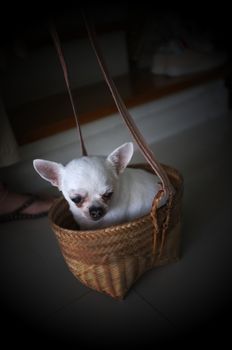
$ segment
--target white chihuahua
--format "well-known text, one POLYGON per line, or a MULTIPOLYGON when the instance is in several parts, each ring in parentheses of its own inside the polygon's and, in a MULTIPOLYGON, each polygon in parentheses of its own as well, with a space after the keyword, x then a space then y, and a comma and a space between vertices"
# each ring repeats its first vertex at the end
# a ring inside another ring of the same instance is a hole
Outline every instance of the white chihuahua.
MULTIPOLYGON (((69 204, 70 209, 76 222, 82 230, 96 229, 126 222, 145 215, 150 211, 154 197, 161 187, 158 177, 141 169, 126 168, 132 157, 133 153, 133 143, 125 143, 112 152, 108 157, 94 156, 82 157, 71 161, 65 166, 55 162, 45 160, 37 159, 33 161, 34 168, 42 178, 48 181, 53 185, 58 187, 69 204)), ((158 205, 161 206, 165 204, 167 198, 163 197, 158 205)))

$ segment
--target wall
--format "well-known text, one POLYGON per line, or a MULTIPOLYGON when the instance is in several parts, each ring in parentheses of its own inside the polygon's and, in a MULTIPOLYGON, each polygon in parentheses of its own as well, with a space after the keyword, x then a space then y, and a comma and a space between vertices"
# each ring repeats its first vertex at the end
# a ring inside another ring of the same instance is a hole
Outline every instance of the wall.
MULTIPOLYGON (((45 46, 37 50, 32 51, 23 59, 15 59, 7 69, 4 75, 4 79, 2 83, 2 87, 5 105, 12 107, 25 103, 52 95, 64 92, 66 89, 62 70, 54 46, 45 46)), ((78 87, 95 83, 103 79, 94 54, 89 42, 86 38, 70 41, 62 45, 63 52, 68 68, 71 87, 74 89, 78 87)), ((128 73, 129 68, 128 63, 128 58, 125 34, 123 31, 115 31, 98 37, 99 43, 111 74, 114 77, 128 73)))

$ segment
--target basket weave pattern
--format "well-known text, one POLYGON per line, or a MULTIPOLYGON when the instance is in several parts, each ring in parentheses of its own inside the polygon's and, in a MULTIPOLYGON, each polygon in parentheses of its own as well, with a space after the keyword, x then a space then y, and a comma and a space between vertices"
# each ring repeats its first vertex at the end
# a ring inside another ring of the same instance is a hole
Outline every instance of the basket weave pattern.
MULTIPOLYGON (((166 216, 166 205, 156 210, 152 208, 151 213, 143 217, 121 225, 117 225, 102 229, 87 231, 82 231, 78 230, 77 226, 69 210, 67 202, 62 198, 56 201, 52 207, 49 214, 51 226, 58 240, 61 251, 68 266, 71 271, 82 283, 95 290, 106 293, 112 297, 122 299, 137 279, 146 271, 156 266, 165 264, 169 262, 177 260, 179 255, 179 243, 181 212, 181 202, 183 187, 183 181, 181 176, 178 171, 170 167, 162 165, 176 191, 172 203, 167 231, 165 237, 161 237, 166 216)), ((133 166, 151 171, 149 165, 145 164, 133 166)))

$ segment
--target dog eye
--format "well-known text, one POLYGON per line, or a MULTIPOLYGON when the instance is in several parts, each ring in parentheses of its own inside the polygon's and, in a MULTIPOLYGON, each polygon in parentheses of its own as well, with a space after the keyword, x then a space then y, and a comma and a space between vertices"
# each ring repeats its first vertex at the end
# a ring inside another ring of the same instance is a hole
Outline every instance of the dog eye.
POLYGON ((72 198, 72 201, 77 204, 80 204, 83 198, 81 197, 83 196, 77 195, 76 197, 72 198))
POLYGON ((113 193, 114 192, 107 192, 103 194, 102 197, 103 200, 108 200, 112 197, 113 193))

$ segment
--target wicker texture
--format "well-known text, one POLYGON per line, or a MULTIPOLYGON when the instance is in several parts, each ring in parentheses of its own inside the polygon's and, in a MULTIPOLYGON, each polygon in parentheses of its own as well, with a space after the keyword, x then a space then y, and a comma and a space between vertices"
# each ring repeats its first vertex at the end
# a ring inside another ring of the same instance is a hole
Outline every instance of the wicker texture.
MULTIPOLYGON (((89 287, 98 291, 103 292, 115 298, 122 299, 135 281, 146 271, 154 267, 177 260, 179 255, 179 242, 181 215, 181 203, 183 188, 183 180, 178 171, 171 167, 162 165, 176 191, 169 209, 168 222, 167 221, 167 204, 157 210, 155 199, 151 209, 151 213, 143 217, 127 223, 113 226, 103 229, 84 231, 78 230, 77 226, 68 207, 67 202, 62 198, 57 200, 50 210, 49 217, 52 228, 58 240, 61 251, 68 266, 71 271, 81 282, 89 287)), ((150 171, 150 166, 146 164, 140 164, 133 167, 141 168, 150 171)))

